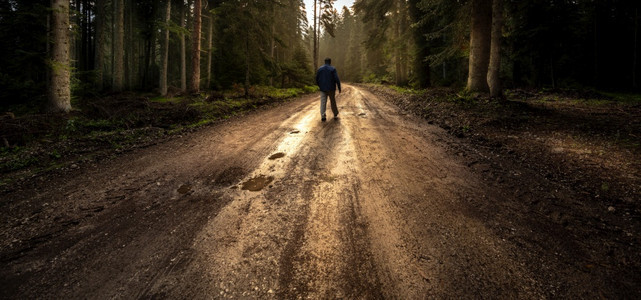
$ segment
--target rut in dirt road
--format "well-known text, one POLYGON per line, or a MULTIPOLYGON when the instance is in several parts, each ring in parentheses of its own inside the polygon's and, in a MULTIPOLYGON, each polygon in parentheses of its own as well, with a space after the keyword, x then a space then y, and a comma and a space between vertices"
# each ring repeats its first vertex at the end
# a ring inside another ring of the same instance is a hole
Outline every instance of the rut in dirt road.
MULTIPOLYGON (((566 232, 526 214, 527 209, 495 187, 487 187, 477 175, 446 150, 453 141, 443 131, 404 114, 365 89, 348 85, 338 97, 340 119, 320 122, 317 96, 308 96, 288 104, 214 126, 164 144, 140 150, 59 180, 42 184, 42 188, 11 194, 12 201, 1 208, 11 218, 2 228, 1 258, 4 265, 0 278, 3 283, 2 298, 52 297, 57 298, 246 298, 457 298, 461 297, 530 298, 600 295, 611 285, 601 273, 577 272, 571 266, 582 264, 588 255, 586 247, 569 239, 559 242, 566 232), (558 258, 574 249, 574 262, 558 258)), ((638 287, 620 281, 621 293, 639 293, 638 287)))

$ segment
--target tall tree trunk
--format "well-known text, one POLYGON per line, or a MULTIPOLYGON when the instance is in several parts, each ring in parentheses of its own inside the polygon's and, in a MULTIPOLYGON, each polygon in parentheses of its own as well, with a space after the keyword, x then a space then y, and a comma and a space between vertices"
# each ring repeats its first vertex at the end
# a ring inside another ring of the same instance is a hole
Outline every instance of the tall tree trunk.
MULTIPOLYGON (((80 64, 81 42, 80 35, 76 34, 72 34, 70 44, 70 66, 74 69, 80 70, 81 68, 80 64)), ((80 13, 72 13, 80 10, 79 0, 70 0, 70 23, 73 22, 74 28, 81 28, 80 19, 80 13)))
MULTIPOLYGON (((95 66, 95 40, 96 38, 94 34, 92 34, 95 30, 95 23, 92 22, 91 16, 93 13, 95 21, 95 5, 92 13, 92 6, 89 6, 87 18, 88 35, 87 38, 88 44, 87 55, 87 59, 89 63, 88 66, 88 70, 94 70, 95 66)), ((90 2, 92 1, 87 1, 90 2)))
POLYGON ((400 38, 401 33, 400 24, 401 20, 400 9, 400 1, 397 0, 395 4, 394 13, 395 20, 394 23, 394 38, 395 46, 394 44, 395 67, 395 82, 397 86, 402 85, 402 76, 401 57, 400 50, 402 42, 400 38))
MULTIPOLYGON (((150 43, 149 41, 151 52, 150 50, 149 63, 150 67, 148 76, 148 80, 145 84, 145 89, 149 89, 155 86, 156 84, 154 81, 154 79, 158 80, 159 79, 154 77, 159 70, 159 63, 157 59, 158 58, 157 51, 157 47, 156 47, 159 42, 158 31, 155 27, 155 24, 150 26, 155 30, 151 31, 150 43)), ((152 9, 152 15, 155 16, 157 15, 156 12, 158 10, 157 6, 158 2, 153 0, 152 9)))
POLYGON ((78 1, 79 6, 77 11, 79 14, 79 21, 78 25, 80 29, 80 52, 77 58, 80 63, 79 72, 84 75, 78 76, 84 81, 85 77, 84 73, 87 69, 87 61, 86 56, 88 44, 87 43, 88 32, 87 31, 87 18, 88 12, 87 8, 88 6, 86 0, 81 0, 83 1, 78 1))
POLYGON ((165 32, 163 44, 162 63, 160 71, 160 94, 163 96, 167 95, 167 89, 168 91, 167 82, 168 63, 169 51, 169 30, 171 15, 171 0, 166 0, 167 2, 165 18, 165 32))
POLYGON ((145 51, 143 57, 144 67, 142 76, 141 89, 145 89, 147 85, 147 83, 149 79, 151 59, 152 54, 151 53, 152 46, 151 42, 151 38, 149 38, 145 40, 145 45, 144 47, 145 51))
MULTIPOLYGON (((144 58, 144 63, 145 67, 143 76, 143 80, 141 84, 142 89, 148 89, 151 85, 155 86, 155 83, 153 83, 154 73, 157 69, 156 58, 156 40, 157 36, 156 32, 155 25, 150 25, 152 29, 146 39, 146 50, 144 58)), ((156 17, 157 2, 153 1, 151 5, 151 15, 156 17)))
MULTIPOLYGON (((187 89, 186 65, 186 47, 185 34, 181 32, 180 37, 180 47, 181 47, 180 51, 181 65, 180 64, 181 72, 181 91, 185 92, 187 89)), ((181 6, 181 14, 180 12, 181 19, 179 24, 185 29, 187 25, 186 21, 185 8, 184 0, 183 0, 181 6)))
MULTIPOLYGON (((412 27, 411 29, 416 47, 415 48, 413 67, 415 74, 415 78, 417 79, 419 87, 424 88, 430 86, 431 80, 430 76, 431 72, 429 63, 425 63, 424 60, 429 54, 429 48, 422 29, 421 27, 412 27)), ((423 13, 419 7, 421 0, 410 0, 408 3, 409 7, 409 11, 412 18, 412 23, 417 23, 423 18, 423 13)))
MULTIPOLYGON (((79 39, 77 34, 72 34, 70 38, 71 38, 70 43, 70 62, 72 69, 79 69, 79 60, 77 59, 79 55, 79 39)), ((70 26, 74 26, 74 28, 78 28, 79 24, 78 17, 79 19, 79 14, 72 13, 77 10, 77 1, 70 0, 70 26)))
POLYGON ((407 0, 399 1, 401 21, 400 19, 400 29, 401 41, 403 45, 401 49, 401 81, 404 85, 408 83, 409 69, 410 69, 409 65, 410 61, 409 56, 407 49, 413 48, 411 44, 407 38, 402 36, 406 31, 410 30, 408 21, 409 13, 408 7, 407 0))
POLYGON ((84 35, 85 51, 84 50, 83 55, 85 62, 84 67, 85 67, 84 71, 92 70, 93 61, 92 63, 93 57, 91 56, 92 44, 92 38, 91 17, 90 19, 91 13, 91 8, 90 1, 85 0, 83 4, 84 16, 83 15, 84 21, 84 27, 85 37, 84 35))
POLYGON ((595 7, 594 18, 594 22, 593 26, 594 31, 593 42, 594 52, 593 56, 594 56, 593 66, 594 72, 593 76, 594 86, 598 86, 599 84, 599 67, 598 58, 599 54, 598 43, 598 30, 597 21, 599 16, 598 11, 599 13, 598 7, 595 7))
POLYGON ((70 53, 69 10, 70 0, 52 0, 52 32, 53 44, 51 50, 51 60, 50 64, 51 70, 51 75, 48 87, 48 95, 50 106, 50 110, 54 112, 68 112, 71 110, 70 69, 70 53))
POLYGON ((113 82, 112 87, 113 91, 118 92, 123 91, 124 87, 124 40, 124 0, 114 0, 115 12, 114 20, 115 24, 114 49, 114 67, 113 82))
POLYGON ((200 56, 201 34, 201 15, 202 5, 201 0, 194 0, 194 25, 192 35, 192 42, 193 46, 192 51, 192 73, 190 85, 190 90, 193 92, 198 92, 200 87, 200 56))
POLYGON ((245 80, 244 88, 245 98, 249 98, 250 77, 250 70, 249 49, 249 33, 246 28, 245 43, 245 61, 246 65, 245 80))
POLYGON ((472 14, 471 27, 470 46, 469 69, 467 90, 471 92, 489 92, 489 87, 487 81, 487 76, 490 58, 492 23, 492 0, 472 0, 472 14))
POLYGON ((491 47, 490 64, 487 79, 490 89, 490 96, 493 98, 502 98, 502 85, 500 79, 501 57, 501 50, 503 27, 503 0, 493 0, 492 26, 491 47))
MULTIPOLYGON (((132 75, 137 73, 135 73, 135 67, 133 60, 136 55, 135 46, 135 42, 132 37, 133 33, 133 18, 134 12, 133 5, 132 1, 125 1, 124 6, 125 16, 123 25, 124 27, 124 35, 123 42, 124 48, 128 50, 124 52, 124 70, 123 85, 124 89, 132 89, 136 87, 135 80, 139 80, 132 75)), ((144 73, 143 75, 143 82, 144 80, 144 73)))
POLYGON ((208 43, 208 51, 207 72, 207 81, 206 88, 210 88, 212 80, 212 63, 213 41, 213 36, 214 20, 214 16, 213 14, 209 14, 209 18, 210 22, 209 21, 208 43))
MULTIPOLYGON (((270 74, 269 81, 270 81, 269 85, 274 87, 275 68, 274 66, 276 65, 275 58, 275 20, 272 20, 270 31, 271 37, 270 46, 271 54, 270 52, 271 64, 271 70, 272 74, 270 74)), ((274 15, 274 10, 272 5, 272 15, 274 15)))
POLYGON ((114 76, 116 72, 115 68, 115 56, 116 52, 115 48, 116 40, 116 35, 117 27, 116 29, 117 9, 117 0, 111 0, 111 13, 112 19, 110 25, 110 35, 111 41, 110 46, 111 50, 110 61, 110 68, 109 72, 111 81, 111 88, 113 91, 114 76))
POLYGON ((136 66, 141 65, 140 60, 142 56, 136 55, 137 51, 135 52, 136 46, 141 47, 134 37, 136 24, 134 22, 134 17, 136 13, 135 8, 133 1, 127 1, 128 8, 128 12, 127 31, 127 49, 130 50, 126 52, 127 62, 128 69, 127 67, 126 73, 129 74, 126 87, 131 88, 138 85, 137 83, 140 81, 140 69, 136 66))
POLYGON ((633 59, 632 81, 632 85, 635 90, 638 86, 636 76, 637 78, 638 48, 638 18, 639 20, 638 13, 638 8, 635 8, 634 30, 634 38, 633 59))
MULTIPOLYGON (((46 16, 47 35, 46 36, 46 56, 44 56, 48 59, 51 59, 51 55, 52 33, 52 13, 48 13, 46 16)), ((49 92, 49 86, 51 83, 52 69, 50 66, 46 71, 47 92, 49 92)), ((53 7, 53 1, 51 1, 51 7, 53 7)))
POLYGON ((94 82, 94 86, 96 90, 100 92, 104 89, 104 68, 105 52, 104 48, 106 41, 105 31, 106 19, 106 5, 105 0, 96 0, 95 17, 96 26, 95 27, 96 31, 95 40, 95 48, 94 52, 95 56, 94 71, 95 69, 94 82))
POLYGON ((317 1, 319 0, 314 0, 313 11, 314 9, 313 16, 313 31, 314 29, 313 38, 313 61, 314 71, 315 73, 318 68, 318 53, 317 40, 318 42, 317 35, 317 24, 317 1))

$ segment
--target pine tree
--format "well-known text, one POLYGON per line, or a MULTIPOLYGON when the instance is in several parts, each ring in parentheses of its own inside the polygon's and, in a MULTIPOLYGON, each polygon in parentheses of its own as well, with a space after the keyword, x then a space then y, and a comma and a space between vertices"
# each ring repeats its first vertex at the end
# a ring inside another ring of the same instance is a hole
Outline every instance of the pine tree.
POLYGON ((50 66, 51 70, 50 81, 48 88, 48 95, 51 112, 69 112, 71 109, 70 70, 71 71, 70 63, 69 20, 69 0, 52 0, 52 15, 51 22, 52 36, 51 59, 50 66))
POLYGON ((500 79, 501 59, 501 48, 503 29, 503 0, 493 0, 492 24, 491 43, 491 52, 487 79, 490 90, 490 96, 494 98, 502 98, 502 87, 500 79))
POLYGON ((471 26, 470 45, 469 68, 469 73, 468 77, 467 90, 471 92, 489 92, 489 87, 487 81, 487 76, 489 64, 491 43, 492 21, 492 0, 472 0, 472 11, 471 26))
POLYGON ((114 0, 114 20, 115 24, 114 41, 114 58, 113 79, 112 90, 116 92, 124 91, 124 77, 125 73, 124 56, 124 7, 124 0, 114 0))
POLYGON ((213 42, 214 20, 214 16, 213 14, 209 14, 209 27, 208 34, 207 57, 207 78, 206 87, 209 88, 211 84, 212 80, 212 66, 213 60, 212 62, 213 46, 213 42))
MULTIPOLYGON (((180 63, 181 85, 181 91, 187 91, 187 77, 186 72, 187 74, 186 50, 186 46, 185 33, 181 31, 180 38, 180 63)), ((184 0, 181 0, 181 6, 180 17, 181 17, 179 25, 185 29, 187 26, 184 0)))
POLYGON ((199 92, 200 86, 200 59, 201 37, 201 15, 202 5, 201 0, 194 0, 194 25, 192 35, 192 73, 191 80, 189 88, 191 92, 199 92))
POLYGON ((95 72, 94 85, 96 90, 100 92, 104 89, 104 78, 106 50, 105 48, 106 42, 107 25, 106 18, 107 7, 106 6, 106 0, 96 0, 95 3, 96 7, 95 12, 96 31, 95 38, 95 59, 94 66, 95 72))
POLYGON ((169 30, 171 15, 171 0, 167 0, 165 15, 165 32, 163 44, 162 55, 162 60, 160 72, 160 94, 163 96, 167 95, 167 89, 168 91, 167 82, 168 63, 169 51, 169 30))

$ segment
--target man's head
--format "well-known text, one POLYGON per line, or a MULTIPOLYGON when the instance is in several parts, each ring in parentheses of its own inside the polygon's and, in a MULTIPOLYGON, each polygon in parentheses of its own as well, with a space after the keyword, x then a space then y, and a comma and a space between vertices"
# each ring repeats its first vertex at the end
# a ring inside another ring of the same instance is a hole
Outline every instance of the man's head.
POLYGON ((326 63, 324 64, 331 65, 331 58, 327 57, 328 58, 325 58, 324 62, 326 63))

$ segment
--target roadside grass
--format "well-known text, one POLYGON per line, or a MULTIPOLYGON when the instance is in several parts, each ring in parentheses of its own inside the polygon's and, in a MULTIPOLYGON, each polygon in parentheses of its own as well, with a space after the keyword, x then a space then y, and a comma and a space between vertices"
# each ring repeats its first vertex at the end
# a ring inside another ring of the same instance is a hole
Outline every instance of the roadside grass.
POLYGON ((158 96, 150 99, 151 102, 162 103, 178 103, 185 99, 185 97, 184 96, 174 97, 168 97, 158 96))
MULTIPOLYGON (((589 89, 580 90, 566 89, 549 89, 543 88, 535 90, 512 89, 507 89, 504 93, 507 99, 515 101, 531 101, 537 103, 554 103, 591 106, 618 105, 637 105, 641 104, 641 94, 637 93, 615 92, 600 91, 589 89)), ((456 102, 470 104, 477 102, 476 100, 489 100, 478 94, 470 93, 463 89, 458 90, 447 88, 438 88, 418 89, 407 87, 403 87, 392 85, 385 86, 402 95, 417 96, 431 95, 438 94, 438 97, 433 97, 432 101, 451 102, 456 102), (445 93, 440 93, 439 90, 445 90, 445 93)), ((483 102, 492 102, 490 101, 480 101, 483 102)))
POLYGON ((426 91, 426 89, 417 89, 406 87, 402 87, 394 85, 391 85, 390 88, 401 94, 412 95, 421 95, 425 93, 426 91))
POLYGON ((526 128, 535 127, 544 131, 561 132, 571 132, 582 137, 632 151, 639 151, 641 144, 639 140, 637 115, 641 104, 641 94, 606 92, 589 89, 509 89, 504 92, 507 101, 498 101, 481 94, 470 93, 460 89, 438 87, 418 90, 405 87, 375 84, 365 84, 376 89, 388 89, 396 93, 395 102, 401 107, 412 111, 431 122, 436 123, 457 136, 473 135, 483 128, 491 128, 496 125, 500 128, 526 128))
MULTIPOLYGON (((236 89, 220 92, 205 92, 194 95, 175 95, 167 97, 137 93, 128 93, 78 100, 74 109, 69 115, 37 114, 35 110, 16 117, 13 113, 7 113, 0 121, 0 172, 4 175, 0 179, 0 188, 4 188, 19 178, 23 178, 62 168, 66 168, 72 164, 110 156, 117 153, 153 144, 168 137, 192 130, 257 109, 263 106, 288 101, 302 95, 316 91, 317 87, 292 88, 280 89, 272 87, 256 86, 251 89, 250 97, 245 98, 244 93, 236 89)), ((20 112, 26 112, 24 106, 19 106, 20 112)))
POLYGON ((629 104, 641 104, 641 94, 637 93, 630 93, 604 92, 600 92, 603 94, 609 97, 615 101, 620 103, 629 104))

